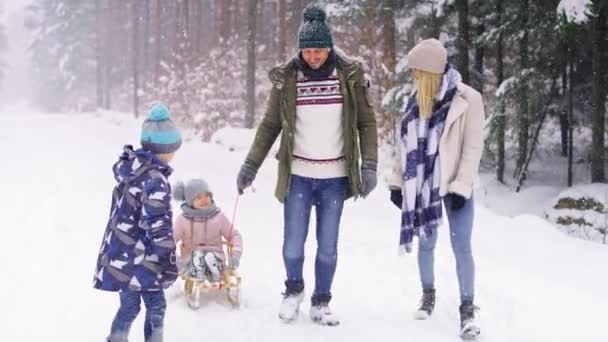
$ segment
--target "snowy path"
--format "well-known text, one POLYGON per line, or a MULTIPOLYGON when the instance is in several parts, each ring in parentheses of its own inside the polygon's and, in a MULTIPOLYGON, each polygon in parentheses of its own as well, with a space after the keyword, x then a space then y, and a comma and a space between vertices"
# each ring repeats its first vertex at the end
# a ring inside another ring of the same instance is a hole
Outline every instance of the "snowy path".
MULTIPOLYGON (((92 290, 91 279, 109 205, 112 182, 110 167, 125 143, 137 143, 139 123, 113 115, 105 119, 89 115, 42 115, 30 113, 0 113, 0 143, 6 156, 0 172, 3 194, 0 200, 4 230, 0 242, 0 263, 3 279, 0 289, 0 302, 13 313, 2 323, 6 341, 103 341, 117 305, 117 295, 92 290)), ((243 231, 246 250, 241 269, 244 279, 244 307, 239 311, 231 309, 222 296, 214 296, 196 313, 187 308, 177 286, 170 289, 165 331, 167 341, 286 341, 368 341, 377 339, 411 341, 457 341, 458 301, 454 261, 445 230, 441 230, 436 263, 438 302, 436 314, 430 321, 421 322, 410 319, 420 293, 415 256, 397 257, 398 216, 387 200, 387 191, 380 186, 369 200, 347 203, 342 226, 338 270, 335 280, 333 308, 341 316, 342 325, 336 328, 319 327, 308 321, 306 304, 298 323, 291 325, 281 324, 277 318, 283 275, 281 256, 281 208, 272 195, 275 176, 275 164, 272 158, 265 163, 256 183, 257 191, 242 198, 236 224, 243 231)), ((536 341, 608 341, 608 247, 566 237, 535 216, 504 218, 478 206, 473 248, 477 264, 477 303, 480 307, 483 341, 531 342, 536 341)), ((229 152, 218 146, 187 142, 176 157, 173 181, 201 175, 210 181, 219 205, 230 214, 235 200, 234 178, 245 152, 229 152)), ((312 228, 307 247, 306 280, 311 283, 315 242, 312 228)), ((131 341, 142 341, 142 320, 138 319, 133 328, 131 341)))

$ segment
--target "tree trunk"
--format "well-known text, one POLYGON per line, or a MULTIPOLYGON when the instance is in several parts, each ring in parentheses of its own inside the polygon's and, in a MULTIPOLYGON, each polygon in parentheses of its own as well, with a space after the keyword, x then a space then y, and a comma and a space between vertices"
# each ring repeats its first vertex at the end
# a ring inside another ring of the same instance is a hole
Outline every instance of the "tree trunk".
POLYGON ((201 9, 201 43, 200 52, 205 53, 209 48, 211 46, 216 42, 217 36, 215 25, 215 16, 213 2, 212 0, 202 0, 201 9))
MULTIPOLYGON (((361 33, 359 36, 359 44, 362 51, 374 52, 382 48, 381 42, 379 38, 381 32, 376 30, 375 22, 377 14, 377 5, 368 1, 364 3, 366 4, 361 6, 362 17, 358 21, 359 25, 361 28, 361 33)), ((361 57, 367 60, 369 64, 370 73, 374 70, 378 70, 379 60, 370 54, 366 55, 362 55, 361 57)), ((376 89, 372 89, 367 93, 372 104, 377 102, 376 94, 381 93, 376 89)), ((374 79, 374 84, 382 84, 381 82, 374 79)), ((378 77, 378 73, 373 72, 374 76, 378 77)))
POLYGON ((285 43, 287 54, 291 54, 293 50, 297 45, 297 36, 298 32, 302 19, 302 14, 304 6, 303 0, 291 0, 289 1, 285 0, 287 9, 286 30, 286 45, 285 43))
POLYGON ((132 21, 133 25, 132 30, 132 45, 133 53, 132 57, 133 59, 132 63, 133 79, 133 112, 136 118, 139 116, 138 108, 139 106, 139 100, 138 96, 139 88, 139 76, 140 78, 138 67, 139 45, 139 21, 140 17, 139 6, 139 0, 132 1, 132 21))
POLYGON ((304 6, 304 0, 292 0, 293 14, 293 23, 294 23, 293 27, 294 33, 293 37, 295 40, 295 46, 297 46, 297 37, 300 25, 301 25, 304 6))
POLYGON ((516 170, 516 174, 520 173, 526 158, 528 149, 529 129, 529 119, 528 84, 528 76, 527 74, 529 66, 528 55, 528 22, 529 0, 520 0, 521 6, 520 15, 522 16, 521 25, 522 36, 520 42, 520 54, 521 74, 520 72, 521 81, 519 97, 518 124, 518 152, 516 170))
MULTIPOLYGON (((477 43, 475 49, 475 77, 477 90, 483 95, 484 89, 484 47, 482 43, 477 43)), ((477 37, 482 36, 485 31, 485 25, 481 21, 477 27, 477 37)))
POLYGON ((223 1, 221 0, 213 0, 214 23, 213 28, 214 26, 213 35, 213 39, 212 43, 215 47, 218 43, 221 39, 222 13, 223 1))
POLYGON ((143 66, 142 81, 144 86, 148 80, 149 71, 150 67, 149 64, 150 64, 149 60, 150 54, 150 0, 144 0, 143 4, 144 8, 144 27, 143 40, 144 44, 143 49, 143 66))
MULTIPOLYGON (((383 0, 380 14, 382 22, 382 64, 387 72, 383 75, 382 94, 384 94, 390 89, 394 87, 396 81, 395 70, 397 61, 396 50, 396 37, 395 12, 397 8, 397 0, 383 0)), ((395 126, 396 128, 397 113, 383 110, 382 112, 386 119, 385 129, 387 129, 388 137, 391 144, 397 143, 395 126)))
POLYGON ((155 53, 154 83, 158 88, 159 84, 160 74, 160 70, 162 58, 162 46, 164 41, 163 37, 162 26, 162 10, 163 12, 162 4, 162 0, 156 0, 156 8, 155 19, 156 23, 155 53))
POLYGON ((568 128, 569 130, 568 123, 568 111, 567 109, 560 111, 560 119, 559 117, 560 122, 561 154, 562 157, 567 157, 568 155, 568 128))
POLYGON ((103 48, 102 44, 103 34, 102 7, 101 0, 95 0, 96 26, 96 104, 97 108, 102 108, 104 103, 103 94, 103 70, 104 68, 102 54, 103 56, 103 48))
POLYGON ((224 44, 229 39, 231 30, 231 6, 232 0, 220 0, 221 4, 221 8, 220 31, 220 37, 224 44))
POLYGON ((182 0, 176 0, 174 4, 175 8, 174 17, 174 33, 171 38, 173 41, 173 61, 178 56, 180 49, 180 45, 182 42, 182 32, 180 16, 182 0))
POLYGON ((305 0, 292 0, 293 2, 294 13, 294 17, 296 25, 295 30, 296 28, 296 33, 300 23, 301 22, 303 10, 305 6, 304 1, 305 0))
MULTIPOLYGON (((433 8, 431 16, 431 20, 429 37, 433 38, 438 39, 440 38, 441 28, 441 24, 442 24, 441 20, 438 16, 438 14, 437 9, 433 8)), ((414 30, 409 30, 410 32, 414 32, 414 30)))
POLYGON ((458 13, 458 36, 456 44, 458 51, 458 69, 462 76, 464 83, 469 84, 470 79, 469 76, 469 48, 470 42, 468 16, 468 0, 456 0, 456 6, 458 13))
MULTIPOLYGON (((183 28, 183 33, 185 40, 184 39, 186 46, 186 50, 189 51, 189 47, 191 46, 191 40, 190 19, 190 1, 188 0, 183 0, 183 4, 182 8, 183 12, 183 16, 184 24, 182 30, 183 28)), ((185 57, 187 56, 182 56, 185 57)))
POLYGON ((104 96, 103 94, 104 101, 103 105, 105 109, 111 109, 111 80, 112 62, 115 57, 113 53, 114 49, 114 45, 112 40, 113 32, 112 11, 113 7, 111 1, 106 1, 105 12, 105 36, 105 54, 104 83, 103 88, 104 96))
POLYGON ((195 40, 196 44, 195 49, 197 55, 201 53, 203 44, 202 46, 203 22, 204 0, 199 0, 195 2, 197 3, 196 8, 197 6, 196 15, 196 36, 195 40))
MULTIPOLYGON (((560 113, 560 122, 561 144, 561 157, 568 157, 568 110, 566 105, 564 105, 560 113)), ((566 99, 568 86, 568 51, 567 44, 564 40, 561 45, 561 49, 563 53, 562 68, 562 90, 561 94, 563 99, 566 99)), ((565 101, 561 102, 565 104, 565 101)))
MULTIPOLYGON (((232 0, 229 10, 230 20, 229 38, 237 37, 246 37, 248 33, 248 27, 246 23, 248 15, 248 1, 242 1, 232 0), (242 23, 244 24, 237 24, 242 23)), ((259 23, 259 19, 255 20, 259 23)))
MULTIPOLYGON (((278 49, 277 35, 276 35, 275 31, 278 26, 279 17, 278 10, 278 4, 275 2, 271 2, 261 1, 260 7, 265 14, 266 18, 263 22, 262 29, 263 27, 263 33, 257 32, 258 39, 257 37, 258 42, 263 42, 267 47, 268 51, 277 51, 278 49)), ((261 16, 257 21, 263 20, 261 16)))
MULTIPOLYGON (((496 168, 497 176, 497 180, 502 183, 504 183, 505 164, 505 143, 506 121, 505 113, 498 113, 497 120, 497 170, 496 168)), ((503 31, 502 28, 499 32, 496 44, 497 49, 496 62, 496 66, 497 88, 501 86, 504 80, 503 48, 503 31)), ((502 0, 497 0, 496 2, 497 28, 502 26, 502 0)))
POLYGON ((555 95, 555 91, 554 91, 557 81, 555 77, 552 82, 550 93, 549 97, 545 106, 543 107, 544 109, 532 140, 532 145, 526 159, 520 174, 518 176, 518 184, 516 188, 516 192, 520 191, 527 176, 527 171, 536 147, 538 142, 539 135, 542 128, 544 122, 550 109, 550 105, 552 102, 555 95))
POLYGON ((569 54, 568 52, 569 76, 568 103, 568 185, 570 188, 573 184, 573 137, 574 115, 573 113, 574 109, 574 97, 573 93, 574 85, 574 43, 571 39, 568 43, 569 54))
POLYGON ((256 24, 257 6, 258 0, 249 0, 248 15, 248 30, 247 55, 247 114, 245 122, 245 128, 253 128, 255 117, 255 80, 256 58, 256 24))
POLYGON ((603 1, 596 0, 594 4, 595 16, 592 20, 593 26, 593 61, 592 65, 593 73, 593 107, 592 130, 591 169, 591 182, 606 182, 605 165, 605 112, 606 90, 606 57, 605 53, 607 29, 608 5, 603 1))
POLYGON ((282 62, 286 60, 286 56, 287 34, 286 29, 287 5, 286 0, 278 0, 278 44, 278 60, 282 62))
MULTIPOLYGON (((256 10, 257 15, 256 20, 256 29, 257 43, 261 45, 265 45, 266 49, 271 50, 267 40, 264 39, 268 37, 265 32, 266 26, 266 22, 271 19, 269 14, 267 18, 267 9, 265 5, 265 1, 262 0, 256 10)), ((251 27, 247 26, 247 37, 250 33, 250 28, 251 27)), ((248 16, 247 22, 249 22, 249 17, 251 13, 247 12, 247 18, 248 16)))
POLYGON ((397 0, 384 0, 381 13, 382 21, 382 39, 383 49, 382 62, 389 72, 386 78, 385 76, 386 82, 384 89, 389 90, 395 83, 394 76, 396 61, 396 31, 395 18, 394 14, 397 7, 397 0))

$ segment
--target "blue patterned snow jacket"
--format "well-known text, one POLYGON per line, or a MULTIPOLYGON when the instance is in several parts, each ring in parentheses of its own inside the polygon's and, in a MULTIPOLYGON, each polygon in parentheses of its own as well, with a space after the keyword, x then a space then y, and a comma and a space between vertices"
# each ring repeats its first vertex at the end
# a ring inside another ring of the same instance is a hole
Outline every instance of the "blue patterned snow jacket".
POLYGON ((94 288, 109 291, 149 291, 160 290, 168 287, 178 278, 175 260, 175 244, 172 231, 171 188, 168 179, 173 170, 150 151, 135 150, 130 146, 126 146, 117 163, 113 166, 114 176, 118 184, 114 187, 110 215, 98 257, 94 281, 94 288))

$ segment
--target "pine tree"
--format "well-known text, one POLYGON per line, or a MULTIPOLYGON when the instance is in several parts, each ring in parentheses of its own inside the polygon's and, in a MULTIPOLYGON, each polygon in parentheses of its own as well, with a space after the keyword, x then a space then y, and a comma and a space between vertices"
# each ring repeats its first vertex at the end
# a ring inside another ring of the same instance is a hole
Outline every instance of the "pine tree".
POLYGON ((132 7, 132 62, 133 84, 133 112, 136 118, 138 117, 139 111, 139 102, 140 76, 139 64, 140 62, 140 35, 139 33, 140 29, 141 15, 139 9, 139 0, 134 0, 131 5, 132 7))
POLYGON ((608 73, 607 58, 608 32, 608 4, 606 1, 594 0, 592 6, 592 17, 591 21, 593 36, 593 67, 592 80, 593 103, 592 132, 591 165, 591 178, 592 182, 606 182, 606 158, 605 135, 606 129, 605 125, 607 84, 606 78, 608 73))
POLYGON ((456 8, 458 12, 458 35, 456 44, 458 51, 458 64, 457 62, 458 69, 462 76, 464 83, 469 84, 469 67, 470 69, 469 56, 470 39, 469 28, 469 11, 468 0, 455 0, 456 8))
POLYGON ((61 0, 35 0, 28 8, 40 21, 31 23, 30 27, 34 32, 34 38, 31 45, 33 73, 36 88, 33 95, 36 102, 51 110, 63 110, 68 103, 79 109, 91 109, 95 107, 95 96, 96 74, 95 67, 96 63, 95 14, 95 1, 61 0))
POLYGON ((278 61, 283 61, 286 59, 287 43, 287 22, 286 24, 287 18, 287 0, 278 0, 279 11, 278 16, 279 16, 278 21, 279 19, 278 30, 278 46, 277 53, 278 61))
POLYGON ((256 64, 256 17, 258 4, 258 0, 249 0, 248 15, 248 28, 247 61, 247 109, 245 123, 245 127, 249 128, 253 128, 255 116, 256 102, 256 98, 255 94, 256 86, 255 74, 256 64))
MULTIPOLYGON (((0 53, 4 53, 7 50, 8 46, 8 39, 5 26, 4 24, 0 23, 0 53)), ((5 65, 1 58, 0 59, 0 83, 2 82, 5 76, 5 65)), ((3 9, 0 5, 0 17, 3 13, 3 9)))

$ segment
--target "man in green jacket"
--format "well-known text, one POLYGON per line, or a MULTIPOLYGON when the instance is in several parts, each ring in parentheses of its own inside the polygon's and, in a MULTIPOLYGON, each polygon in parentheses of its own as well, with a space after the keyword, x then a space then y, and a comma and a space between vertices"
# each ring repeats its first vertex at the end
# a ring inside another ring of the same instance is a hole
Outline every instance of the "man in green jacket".
POLYGON ((350 197, 366 196, 375 188, 377 181, 377 128, 374 113, 367 97, 367 84, 361 64, 335 51, 331 34, 325 22, 326 14, 319 6, 311 5, 304 10, 303 21, 299 31, 299 52, 292 60, 271 70, 269 76, 273 84, 265 115, 259 127, 253 144, 237 177, 237 186, 240 193, 252 184, 258 170, 278 136, 282 132, 278 155, 278 178, 275 195, 284 205, 284 233, 283 256, 287 277, 279 316, 283 321, 290 322, 296 319, 304 294, 303 268, 305 243, 308 231, 311 209, 315 205, 317 221, 316 233, 318 245, 315 266, 315 283, 310 314, 311 320, 323 325, 339 325, 339 320, 328 307, 331 297, 331 287, 336 268, 338 234, 344 201, 350 197))

